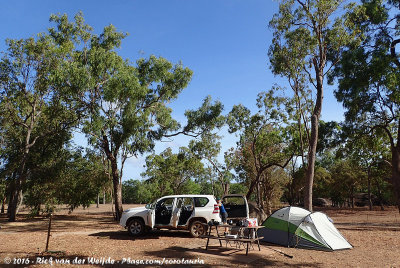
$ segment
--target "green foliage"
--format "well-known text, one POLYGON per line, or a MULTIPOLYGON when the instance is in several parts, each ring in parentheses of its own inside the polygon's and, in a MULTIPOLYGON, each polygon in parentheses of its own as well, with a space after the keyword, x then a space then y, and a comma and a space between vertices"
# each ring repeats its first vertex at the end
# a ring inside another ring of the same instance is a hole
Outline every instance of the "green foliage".
POLYGON ((348 160, 344 160, 342 161, 338 161, 333 167, 331 171, 331 175, 332 181, 330 185, 331 193, 331 198, 334 204, 343 204, 346 197, 348 201, 349 200, 353 199, 356 192, 359 192, 361 183, 365 179, 366 175, 361 168, 354 163, 348 160))
POLYGON ((180 63, 174 65, 162 57, 151 56, 147 59, 138 59, 135 65, 118 55, 116 51, 127 34, 117 32, 114 26, 105 27, 100 35, 93 34, 90 27, 84 24, 82 13, 78 14, 73 22, 69 22, 67 16, 53 16, 52 20, 57 23, 57 30, 52 29, 52 33, 61 44, 74 46, 69 56, 71 60, 65 62, 58 68, 59 78, 56 82, 58 86, 72 93, 73 99, 81 105, 86 112, 86 117, 83 123, 83 130, 89 139, 90 144, 103 151, 106 157, 111 163, 116 209, 117 220, 122 212, 121 186, 120 182, 125 161, 128 157, 140 155, 153 150, 156 141, 160 140, 164 137, 171 137, 180 134, 198 136, 204 131, 211 129, 221 121, 219 115, 222 109, 222 104, 218 102, 213 105, 210 98, 206 98, 200 108, 194 111, 186 111, 187 125, 182 127, 171 115, 172 109, 168 106, 188 84, 193 72, 180 63))
POLYGON ((122 198, 124 204, 145 204, 150 203, 156 199, 160 197, 157 192, 158 185, 146 181, 134 180, 131 179, 123 182, 122 187, 123 191, 122 198))
MULTIPOLYGON (((69 35, 59 29, 71 29, 70 42, 74 45, 74 49, 70 56, 73 60, 63 62, 58 71, 63 74, 57 82, 63 88, 68 91, 72 90, 76 99, 87 111, 87 120, 84 121, 83 130, 88 136, 93 145, 97 145, 115 156, 122 152, 129 155, 134 155, 150 151, 154 146, 154 141, 160 139, 169 131, 178 129, 179 125, 171 116, 171 109, 166 106, 172 100, 185 88, 190 80, 192 72, 181 64, 173 65, 164 58, 151 56, 147 59, 138 59, 135 67, 128 61, 119 56, 116 51, 127 34, 117 32, 113 25, 105 27, 100 35, 93 34, 90 27, 84 24, 82 15, 78 14, 75 18, 75 22, 69 22, 66 16, 53 16, 52 20, 58 24, 58 35, 69 35)), ((65 42, 61 37, 60 42, 65 42)))
POLYGON ((189 144, 189 148, 191 152, 195 158, 202 159, 206 160, 205 164, 209 167, 211 173, 209 177, 211 184, 211 188, 210 194, 215 194, 219 191, 217 186, 213 184, 214 177, 216 177, 218 182, 221 187, 222 193, 219 195, 227 194, 229 191, 229 186, 231 182, 235 176, 232 171, 237 165, 237 159, 236 154, 233 148, 229 149, 228 151, 224 152, 224 164, 220 163, 218 159, 219 153, 220 155, 221 146, 219 141, 221 137, 214 133, 208 131, 200 135, 201 139, 197 140, 191 140, 189 144))
POLYGON ((103 168, 102 158, 90 151, 86 152, 85 157, 78 151, 71 155, 66 164, 64 172, 60 176, 58 187, 63 190, 58 193, 57 198, 62 202, 69 205, 70 211, 81 205, 84 207, 88 207, 96 198, 101 189, 108 183, 108 177, 103 168))
POLYGON ((319 125, 318 140, 317 149, 317 153, 322 154, 327 151, 335 149, 339 146, 341 142, 341 138, 340 136, 341 132, 341 128, 338 122, 333 121, 327 122, 320 120, 319 125))
POLYGON ((353 126, 353 129, 362 128, 368 132, 366 128, 381 127, 385 130, 392 131, 392 123, 396 122, 399 111, 400 98, 398 93, 399 89, 399 68, 397 64, 398 59, 391 54, 390 47, 395 36, 397 26, 389 22, 394 21, 389 12, 390 6, 383 5, 383 1, 364 1, 358 12, 363 15, 353 23, 358 23, 364 31, 366 38, 361 46, 352 45, 343 53, 343 57, 331 76, 331 82, 334 78, 338 79, 339 87, 334 93, 338 100, 342 102, 346 110, 345 114, 347 122, 353 126))
MULTIPOLYGON (((371 180, 371 193, 378 198, 377 200, 381 206, 386 205, 396 205, 396 195, 394 191, 393 192, 393 187, 391 179, 392 172, 391 168, 386 159, 379 159, 374 165, 370 172, 371 180)), ((367 186, 364 181, 363 192, 367 192, 367 186)))
POLYGON ((71 148, 47 152, 48 158, 41 161, 35 160, 36 168, 31 170, 31 176, 27 183, 26 195, 24 201, 27 206, 31 207, 34 213, 39 213, 43 207, 41 206, 53 207, 57 204, 67 204, 71 211, 79 206, 88 207, 95 200, 100 189, 107 183, 108 179, 102 167, 102 163, 101 158, 94 154, 94 152, 89 151, 83 156, 80 149, 73 151, 71 148))
MULTIPOLYGON (((159 198, 165 195, 172 194, 172 191, 166 194, 162 194, 159 189, 160 186, 158 182, 153 182, 150 180, 134 180, 130 180, 124 181, 122 185, 123 191, 122 199, 124 204, 145 204, 150 203, 159 198)), ((210 194, 208 193, 203 193, 200 185, 192 180, 188 180, 183 184, 181 188, 183 194, 210 194)))
POLYGON ((290 140, 285 140, 286 127, 282 124, 287 120, 287 113, 283 106, 285 103, 285 99, 273 96, 271 91, 269 92, 260 94, 257 103, 260 110, 257 114, 251 115, 249 110, 245 107, 241 105, 235 105, 229 114, 227 119, 230 134, 239 132, 240 138, 238 145, 240 153, 239 158, 243 160, 242 165, 249 165, 246 171, 250 174, 258 170, 260 174, 266 169, 270 167, 283 165, 287 160, 291 158, 292 153, 290 140), (253 159, 257 159, 256 162, 251 162, 253 159))
POLYGON ((335 69, 331 76, 331 82, 336 78, 340 84, 335 92, 336 98, 341 101, 346 109, 345 115, 346 121, 345 125, 349 132, 359 135, 367 135, 373 140, 372 134, 380 136, 384 133, 386 142, 384 148, 390 147, 391 153, 392 177, 391 181, 397 196, 397 202, 400 212, 400 172, 399 168, 400 157, 399 143, 400 101, 400 61, 396 46, 400 44, 399 33, 399 25, 398 5, 397 1, 379 1, 370 0, 362 2, 361 6, 351 16, 355 25, 362 29, 365 38, 360 46, 351 44, 346 49, 340 62, 335 69))
POLYGON ((240 194, 245 195, 246 192, 247 194, 248 188, 242 183, 232 183, 230 186, 230 193, 233 194, 240 194))
POLYGON ((331 174, 328 170, 322 167, 318 166, 317 166, 315 170, 313 195, 315 195, 315 197, 320 197, 329 198, 331 193, 331 188, 330 190, 331 184, 331 178, 332 180, 331 174))
POLYGON ((146 164, 147 170, 141 175, 148 178, 148 181, 158 186, 159 196, 174 194, 184 194, 192 192, 192 191, 199 192, 198 188, 192 180, 200 177, 204 171, 203 170, 203 165, 199 159, 193 157, 188 149, 182 146, 177 154, 173 153, 171 148, 168 148, 159 155, 151 155, 146 158, 146 164), (194 186, 194 190, 190 188, 194 186))
POLYGON ((224 191, 222 183, 218 183, 219 174, 217 172, 213 167, 205 165, 203 174, 198 178, 194 180, 196 184, 200 187, 200 194, 212 195, 217 196, 222 196, 224 195, 224 191))
POLYGON ((286 123, 288 118, 287 105, 287 99, 274 96, 273 91, 263 93, 259 94, 257 101, 259 112, 253 115, 250 112, 247 108, 241 105, 237 105, 233 107, 227 118, 230 133, 239 133, 239 137, 238 148, 231 159, 239 176, 239 181, 245 185, 248 190, 246 195, 249 200, 254 195, 259 207, 263 207, 265 202, 269 213, 272 204, 275 200, 279 200, 282 187, 285 183, 286 176, 275 176, 280 172, 277 167, 284 168, 293 156, 293 143, 288 139, 286 123))
POLYGON ((211 97, 207 96, 203 101, 202 105, 196 110, 188 110, 184 113, 187 119, 187 124, 183 128, 181 133, 198 136, 202 135, 206 135, 206 133, 210 133, 216 128, 218 129, 222 127, 225 122, 225 117, 221 115, 223 109, 223 105, 221 102, 217 101, 214 103, 211 102, 211 97))
MULTIPOLYGON (((74 102, 69 101, 69 94, 53 84, 56 78, 65 79, 57 71, 62 62, 66 60, 71 47, 58 43, 51 34, 42 33, 33 38, 6 41, 7 48, 0 61, 0 104, 2 144, 4 151, 1 155, 3 174, 10 181, 10 200, 8 210, 9 220, 14 221, 22 192, 35 168, 35 164, 32 164, 33 159, 39 151, 39 147, 46 143, 48 139, 60 138, 63 143, 66 136, 70 135, 71 128, 77 125, 81 112, 74 102)), ((56 146, 60 147, 60 142, 55 142, 56 146)))
POLYGON ((345 0, 313 0, 309 1, 297 0, 285 0, 280 2, 279 12, 274 15, 269 25, 273 32, 273 39, 269 51, 269 56, 273 73, 287 78, 290 85, 293 90, 299 136, 299 145, 302 158, 302 165, 307 164, 307 177, 305 191, 305 207, 312 211, 312 194, 318 138, 318 125, 322 110, 324 81, 327 72, 339 61, 343 49, 346 45, 359 43, 361 38, 360 29, 351 21, 346 10, 354 10, 354 4, 345 5, 345 0), (311 98, 310 90, 311 86, 316 89, 315 99, 311 98), (305 164, 304 153, 307 147, 308 160, 305 164), (304 141, 303 128, 306 129, 307 142, 304 141), (342 9, 346 12, 339 14, 338 11, 342 9))

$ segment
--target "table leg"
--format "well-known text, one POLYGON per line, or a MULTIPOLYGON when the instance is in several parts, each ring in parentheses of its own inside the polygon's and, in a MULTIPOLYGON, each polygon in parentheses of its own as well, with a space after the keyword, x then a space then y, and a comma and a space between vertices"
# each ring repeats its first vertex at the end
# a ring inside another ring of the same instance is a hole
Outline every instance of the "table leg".
POLYGON ((208 231, 208 236, 206 246, 206 251, 208 248, 209 242, 210 238, 209 238, 211 234, 211 232, 212 226, 209 226, 208 231))
POLYGON ((249 243, 250 242, 247 242, 246 255, 247 256, 248 255, 249 243))
POLYGON ((255 238, 257 239, 257 243, 258 245, 259 251, 261 251, 260 246, 259 240, 258 237, 258 233, 259 232, 255 231, 255 238))
MULTIPOLYGON (((219 237, 218 228, 218 226, 215 226, 216 231, 217 233, 217 237, 219 237)), ((220 245, 222 248, 222 243, 220 239, 219 240, 220 245)))

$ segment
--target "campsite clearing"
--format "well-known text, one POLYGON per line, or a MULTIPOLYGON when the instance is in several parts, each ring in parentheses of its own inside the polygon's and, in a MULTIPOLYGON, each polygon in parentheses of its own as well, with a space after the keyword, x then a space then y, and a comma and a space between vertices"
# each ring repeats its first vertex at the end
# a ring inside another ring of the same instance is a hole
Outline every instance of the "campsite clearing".
MULTIPOLYGON (((69 215, 65 209, 58 211, 54 217, 52 233, 48 249, 54 253, 50 254, 43 254, 46 243, 47 226, 48 220, 43 218, 27 219, 23 216, 18 217, 18 222, 9 223, 3 215, 0 218, 0 267, 14 267, 10 265, 4 265, 5 258, 15 259, 29 259, 31 267, 56 267, 61 265, 31 265, 38 260, 47 260, 51 257, 62 260, 88 260, 100 262, 86 267, 106 267, 100 263, 109 259, 121 262, 125 260, 125 264, 130 260, 158 261, 162 259, 179 261, 183 258, 187 261, 203 260, 205 264, 200 267, 229 267, 233 265, 241 267, 261 266, 265 265, 275 267, 289 266, 296 267, 400 267, 400 217, 398 211, 394 208, 388 208, 384 211, 377 210, 369 212, 366 208, 350 209, 324 209, 323 212, 333 219, 336 227, 354 247, 353 249, 330 252, 291 248, 262 244, 261 251, 255 250, 249 251, 249 255, 245 257, 245 250, 238 251, 234 248, 221 248, 216 240, 206 252, 205 247, 205 240, 191 238, 188 232, 182 231, 157 231, 140 238, 132 239, 123 228, 113 221, 109 205, 100 205, 100 209, 93 206, 86 210, 78 209, 69 215), (292 255, 292 258, 285 257, 281 252, 292 255)), ((125 209, 131 205, 124 205, 125 209)))

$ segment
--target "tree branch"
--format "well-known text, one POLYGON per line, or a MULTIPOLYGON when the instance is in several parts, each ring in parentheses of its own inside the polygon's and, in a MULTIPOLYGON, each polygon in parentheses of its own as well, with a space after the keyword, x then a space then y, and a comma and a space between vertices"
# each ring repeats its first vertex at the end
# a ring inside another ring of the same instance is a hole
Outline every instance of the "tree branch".
POLYGON ((400 43, 400 39, 395 39, 397 40, 393 40, 391 43, 390 49, 391 55, 395 64, 396 64, 399 69, 400 67, 400 63, 399 59, 396 54, 396 50, 395 49, 396 45, 400 43))

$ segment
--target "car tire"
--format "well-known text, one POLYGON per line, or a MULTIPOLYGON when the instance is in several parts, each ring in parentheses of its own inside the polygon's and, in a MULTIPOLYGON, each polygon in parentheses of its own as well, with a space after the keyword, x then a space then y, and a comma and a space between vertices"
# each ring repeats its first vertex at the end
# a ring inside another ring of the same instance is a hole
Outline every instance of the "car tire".
POLYGON ((129 234, 134 237, 141 236, 145 231, 145 226, 143 220, 135 218, 135 219, 130 220, 128 225, 127 228, 129 234))
POLYGON ((195 221, 192 221, 189 227, 189 229, 191 236, 196 238, 202 235, 205 235, 207 230, 206 225, 205 227, 204 222, 197 220, 193 220, 195 221))

